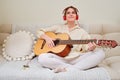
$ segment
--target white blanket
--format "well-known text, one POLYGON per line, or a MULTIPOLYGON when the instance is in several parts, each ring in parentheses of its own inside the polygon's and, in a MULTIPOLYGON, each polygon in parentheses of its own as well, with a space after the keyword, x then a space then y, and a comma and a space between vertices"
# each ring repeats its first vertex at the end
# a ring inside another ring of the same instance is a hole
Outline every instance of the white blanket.
POLYGON ((29 63, 30 68, 26 69, 23 68, 23 65, 26 64, 26 61, 9 61, 11 62, 4 61, 4 63, 0 64, 0 80, 110 80, 110 77, 105 69, 101 67, 97 68, 90 69, 85 71, 79 71, 67 72, 55 73, 51 70, 46 68, 42 68, 37 61, 37 58, 35 58, 35 60, 34 58, 30 64, 29 63))
POLYGON ((56 75, 54 80, 111 80, 106 70, 105 69, 101 67, 102 68, 94 68, 89 70, 83 71, 67 72, 57 74, 56 75))

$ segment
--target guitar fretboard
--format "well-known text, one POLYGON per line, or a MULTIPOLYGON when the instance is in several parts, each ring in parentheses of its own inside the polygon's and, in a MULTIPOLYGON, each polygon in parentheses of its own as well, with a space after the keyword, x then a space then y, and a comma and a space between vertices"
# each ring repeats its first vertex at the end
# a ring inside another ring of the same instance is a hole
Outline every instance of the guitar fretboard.
POLYGON ((94 39, 90 40, 60 40, 58 44, 88 44, 86 43, 92 42, 96 43, 98 41, 94 39))

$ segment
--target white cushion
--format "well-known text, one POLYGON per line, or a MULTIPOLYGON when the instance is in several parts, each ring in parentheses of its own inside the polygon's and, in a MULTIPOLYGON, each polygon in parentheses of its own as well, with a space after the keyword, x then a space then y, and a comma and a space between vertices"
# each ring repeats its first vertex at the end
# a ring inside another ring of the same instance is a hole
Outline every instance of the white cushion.
MULTIPOLYGON (((120 73, 120 60, 118 62, 113 63, 110 65, 111 67, 120 73)), ((120 58, 119 58, 120 59, 120 58)))
POLYGON ((118 46, 114 48, 109 49, 111 48, 104 48, 106 56, 106 58, 114 56, 120 56, 120 46, 118 46))
POLYGON ((91 38, 94 39, 103 39, 103 36, 99 34, 90 34, 91 38))
POLYGON ((105 39, 109 39, 116 40, 119 45, 120 43, 120 32, 115 32, 117 33, 109 33, 104 35, 103 38, 105 39))
POLYGON ((102 24, 89 24, 89 33, 92 34, 101 34, 102 32, 102 24))
POLYGON ((111 56, 113 57, 106 58, 104 61, 108 64, 110 64, 120 62, 120 56, 111 56))
POLYGON ((34 43, 34 39, 35 39, 33 35, 34 34, 29 33, 31 32, 20 31, 12 34, 8 37, 7 37, 6 41, 5 39, 4 41, 4 46, 3 44, 4 49, 3 47, 3 53, 2 53, 4 58, 10 61, 12 60, 16 61, 17 60, 24 60, 31 59, 34 55, 34 53, 32 51, 34 43))
POLYGON ((50 27, 48 26, 47 26, 39 24, 12 24, 12 33, 18 32, 19 30, 23 30, 31 32, 33 35, 34 33, 34 35, 37 39, 36 32, 37 31, 42 27, 50 27))
POLYGON ((120 72, 120 56, 114 56, 112 57, 111 57, 104 59, 102 63, 99 64, 100 67, 104 67, 109 73, 112 80, 120 80, 119 74, 120 72))
POLYGON ((103 32, 104 34, 109 33, 111 33, 120 32, 120 25, 118 24, 103 24, 103 32))

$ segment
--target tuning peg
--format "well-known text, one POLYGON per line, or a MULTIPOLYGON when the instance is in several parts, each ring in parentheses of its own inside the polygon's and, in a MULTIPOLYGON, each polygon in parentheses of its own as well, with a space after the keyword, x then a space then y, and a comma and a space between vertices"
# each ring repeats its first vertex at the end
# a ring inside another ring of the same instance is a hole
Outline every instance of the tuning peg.
POLYGON ((109 44, 109 47, 112 48, 112 46, 113 45, 109 44))

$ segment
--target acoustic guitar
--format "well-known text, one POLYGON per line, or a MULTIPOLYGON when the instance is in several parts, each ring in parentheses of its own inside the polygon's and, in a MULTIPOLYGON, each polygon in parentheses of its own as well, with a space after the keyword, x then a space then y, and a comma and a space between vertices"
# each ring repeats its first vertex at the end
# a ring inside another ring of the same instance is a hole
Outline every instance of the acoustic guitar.
POLYGON ((95 39, 83 40, 70 40, 70 38, 68 34, 64 33, 57 34, 52 32, 46 32, 45 34, 50 37, 55 41, 53 41, 55 45, 55 46, 51 48, 49 47, 48 46, 45 41, 46 40, 44 40, 40 38, 37 40, 34 46, 34 50, 33 50, 36 55, 39 55, 43 53, 50 53, 48 52, 56 54, 62 57, 64 57, 68 55, 71 50, 73 44, 86 44, 90 42, 93 42, 97 44, 95 45, 101 46, 112 47, 113 48, 117 46, 117 42, 114 40, 99 40, 95 39))

